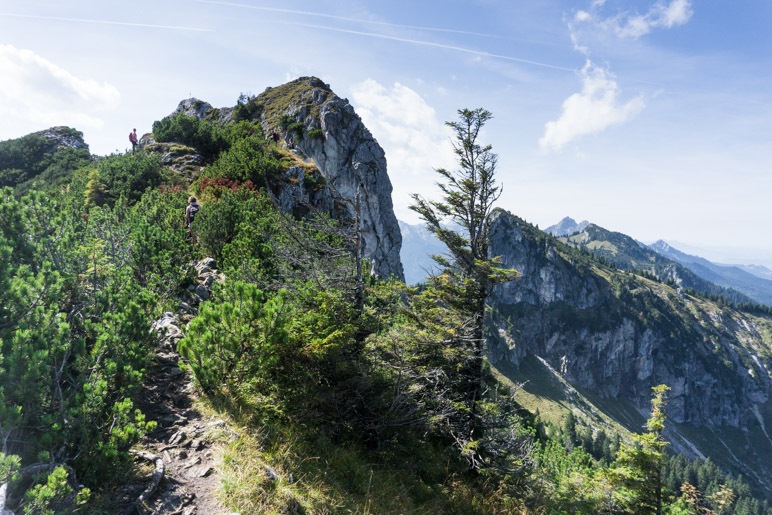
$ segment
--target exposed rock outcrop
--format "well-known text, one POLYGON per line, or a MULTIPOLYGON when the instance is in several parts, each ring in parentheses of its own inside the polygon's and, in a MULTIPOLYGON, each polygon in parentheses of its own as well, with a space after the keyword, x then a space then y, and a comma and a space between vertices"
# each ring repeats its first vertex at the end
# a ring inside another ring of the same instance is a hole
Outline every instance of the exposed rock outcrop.
MULTIPOLYGON (((497 287, 493 297, 490 324, 490 358, 493 363, 507 362, 518 366, 528 354, 540 357, 576 387, 604 399, 616 399, 629 402, 645 416, 648 412, 652 386, 665 383, 671 387, 667 414, 670 421, 708 429, 721 437, 721 431, 744 433, 748 441, 729 443, 737 465, 745 465, 740 457, 756 444, 755 455, 772 458, 772 442, 763 427, 770 425, 770 394, 772 390, 771 316, 755 316, 684 295, 671 286, 613 269, 566 245, 508 213, 496 211, 491 232, 491 254, 501 256, 504 266, 516 269, 523 275, 517 280, 497 287)), ((763 478, 763 470, 755 470, 763 478)))
POLYGON ((143 149, 149 152, 160 154, 160 163, 177 174, 191 181, 195 180, 202 170, 205 164, 203 156, 193 148, 181 144, 173 143, 155 142, 150 135, 145 135, 141 140, 140 144, 143 149))
POLYGON ((401 235, 391 199, 392 187, 388 176, 385 154, 348 101, 335 95, 327 84, 315 78, 304 77, 279 87, 270 89, 254 99, 261 108, 263 124, 267 131, 282 130, 282 115, 288 116, 304 128, 290 135, 297 149, 315 162, 325 179, 332 197, 340 196, 351 217, 355 217, 356 196, 361 195, 359 220, 362 233, 364 255, 372 260, 374 271, 382 277, 394 276, 403 279, 404 275, 400 259, 401 235))
MULTIPOLYGON (((280 86, 266 89, 262 94, 244 101, 243 108, 249 118, 259 120, 267 134, 278 134, 308 166, 315 166, 324 179, 311 189, 302 189, 302 181, 288 181, 289 187, 277 194, 281 208, 296 215, 314 211, 325 212, 338 219, 354 220, 358 218, 364 257, 370 260, 373 272, 382 277, 405 279, 400 259, 401 235, 391 199, 392 187, 387 172, 386 158, 383 150, 355 112, 348 100, 338 97, 327 84, 314 77, 303 77, 280 86), (359 217, 355 212, 359 195, 359 217)), ((197 99, 188 99, 181 102, 175 112, 223 123, 230 123, 236 118, 237 108, 214 108, 209 104, 197 99)), ((290 175, 300 173, 291 169, 286 173, 290 175)))
POLYGON ((83 135, 81 132, 71 128, 62 126, 57 126, 35 133, 47 139, 52 145, 51 151, 67 148, 85 149, 88 150, 88 146, 83 139, 83 135))
POLYGON ((228 107, 217 109, 210 104, 196 98, 190 98, 181 101, 176 109, 171 115, 180 114, 194 117, 198 119, 208 119, 222 123, 228 123, 232 118, 233 108, 228 107))

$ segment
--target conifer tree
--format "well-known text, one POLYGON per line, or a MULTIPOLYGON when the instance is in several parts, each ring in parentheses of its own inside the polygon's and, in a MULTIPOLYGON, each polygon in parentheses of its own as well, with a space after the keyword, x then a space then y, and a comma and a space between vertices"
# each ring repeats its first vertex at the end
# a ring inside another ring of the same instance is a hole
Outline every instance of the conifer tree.
POLYGON ((473 466, 477 466, 475 444, 482 435, 479 405, 484 390, 485 368, 484 343, 484 318, 486 302, 495 284, 513 279, 517 272, 497 267, 498 260, 489 256, 489 235, 492 209, 501 194, 501 188, 496 185, 495 176, 498 155, 492 152, 492 145, 481 145, 478 140, 482 128, 493 116, 483 108, 458 110, 458 121, 446 123, 454 132, 453 148, 460 164, 457 170, 435 169, 441 178, 438 185, 442 193, 442 200, 428 200, 417 194, 412 195, 414 202, 410 207, 427 223, 427 229, 447 246, 447 255, 432 256, 442 271, 428 279, 439 301, 462 315, 463 319, 453 321, 456 336, 451 344, 467 355, 457 375, 457 389, 465 409, 465 421, 456 430, 456 439, 470 451, 467 455, 473 466))
POLYGON ((630 506, 633 513, 661 515, 663 502, 663 469, 665 456, 664 451, 668 444, 663 435, 666 416, 664 410, 666 403, 666 393, 670 388, 664 384, 653 387, 652 408, 651 415, 646 424, 647 432, 634 435, 634 445, 622 445, 617 455, 613 470, 614 475, 619 483, 628 489, 630 494, 630 506))

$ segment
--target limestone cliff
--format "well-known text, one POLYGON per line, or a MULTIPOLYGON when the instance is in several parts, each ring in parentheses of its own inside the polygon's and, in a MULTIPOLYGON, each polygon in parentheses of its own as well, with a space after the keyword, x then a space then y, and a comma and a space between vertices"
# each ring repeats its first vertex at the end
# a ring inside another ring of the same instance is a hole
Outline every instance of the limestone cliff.
MULTIPOLYGON (((175 112, 225 123, 246 119, 259 121, 267 134, 293 150, 306 166, 315 167, 324 179, 312 190, 295 181, 289 180, 285 189, 274 192, 283 210, 297 214, 310 211, 324 211, 337 218, 359 219, 364 256, 370 260, 373 272, 382 277, 405 279, 400 259, 401 235, 391 199, 392 187, 387 172, 387 164, 384 152, 347 100, 339 97, 321 80, 311 77, 303 77, 280 86, 267 89, 255 97, 242 97, 236 107, 214 108, 209 104, 196 99, 183 100, 175 112)), ((301 172, 298 168, 286 171, 289 179, 301 172)))
POLYGON ((375 272, 384 277, 393 276, 403 279, 404 275, 400 259, 401 235, 391 199, 392 187, 387 172, 385 154, 348 101, 335 95, 328 85, 313 77, 303 77, 281 86, 267 90, 253 100, 266 132, 277 131, 300 152, 312 160, 324 176, 331 195, 343 198, 345 208, 353 219, 355 215, 356 197, 360 195, 360 227, 363 237, 364 255, 371 259, 375 272))
POLYGON ((710 445, 727 446, 734 466, 765 483, 772 460, 772 441, 768 433, 772 426, 772 317, 721 307, 707 300, 686 295, 671 286, 610 267, 587 252, 568 246, 508 213, 496 211, 491 233, 491 253, 502 257, 503 266, 516 268, 523 275, 517 280, 498 287, 492 301, 490 356, 492 363, 507 363, 519 366, 529 354, 541 358, 573 386, 600 399, 634 406, 642 414, 647 413, 652 386, 664 383, 671 387, 667 415, 688 433, 690 428, 714 434, 719 442, 690 442, 705 456, 712 455, 710 445))

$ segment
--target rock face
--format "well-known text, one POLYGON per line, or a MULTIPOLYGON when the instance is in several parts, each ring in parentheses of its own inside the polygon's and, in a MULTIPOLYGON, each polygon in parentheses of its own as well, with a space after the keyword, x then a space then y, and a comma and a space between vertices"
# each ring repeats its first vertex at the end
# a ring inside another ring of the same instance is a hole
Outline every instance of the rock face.
POLYGON ((523 276, 512 282, 498 286, 493 296, 490 323, 490 359, 493 364, 505 362, 519 366, 525 357, 533 354, 546 362, 574 386, 604 399, 627 401, 647 416, 652 386, 664 383, 671 387, 667 415, 670 421, 709 429, 717 434, 739 430, 748 438, 731 450, 739 458, 749 446, 758 454, 772 459, 772 441, 767 434, 770 427, 772 351, 772 316, 750 315, 682 294, 670 286, 611 268, 593 260, 589 254, 570 247, 508 213, 496 211, 491 232, 491 254, 502 257, 503 266, 517 269, 523 276))
POLYGON ((400 259, 401 235, 391 199, 392 187, 387 172, 387 164, 383 150, 365 126, 348 101, 335 95, 327 84, 314 77, 304 77, 278 87, 268 89, 254 100, 267 133, 278 132, 287 140, 291 139, 297 150, 314 162, 326 180, 326 188, 330 191, 321 196, 340 199, 352 220, 356 217, 357 195, 360 199, 359 225, 362 233, 364 255, 371 260, 374 273, 384 277, 394 276, 403 280, 404 276, 400 259))
POLYGON ((232 120, 232 116, 233 108, 226 108, 216 109, 210 104, 204 101, 194 98, 190 98, 181 101, 176 109, 170 116, 177 114, 181 114, 199 119, 212 119, 221 123, 226 123, 232 120))
POLYGON ((565 236, 578 233, 584 230, 590 223, 586 220, 578 223, 570 217, 565 217, 556 224, 545 229, 545 232, 554 236, 565 236))
MULTIPOLYGON (((400 259, 401 235, 391 199, 392 187, 387 172, 387 165, 384 152, 347 100, 339 97, 321 80, 311 77, 303 77, 283 85, 268 89, 256 97, 244 100, 248 118, 259 120, 268 135, 276 134, 303 160, 316 166, 324 179, 324 184, 312 190, 289 186, 289 190, 276 193, 282 210, 296 214, 313 211, 323 211, 338 219, 359 220, 364 257, 370 260, 372 271, 379 276, 405 279, 400 259)), ((239 117, 235 108, 215 109, 210 105, 197 99, 189 99, 181 102, 174 114, 178 113, 228 123, 239 117)), ((290 169, 287 173, 289 177, 300 172, 290 169)))
POLYGON ((51 151, 58 150, 63 148, 88 149, 88 145, 84 142, 82 133, 68 127, 56 126, 33 134, 42 136, 49 141, 52 145, 51 151))

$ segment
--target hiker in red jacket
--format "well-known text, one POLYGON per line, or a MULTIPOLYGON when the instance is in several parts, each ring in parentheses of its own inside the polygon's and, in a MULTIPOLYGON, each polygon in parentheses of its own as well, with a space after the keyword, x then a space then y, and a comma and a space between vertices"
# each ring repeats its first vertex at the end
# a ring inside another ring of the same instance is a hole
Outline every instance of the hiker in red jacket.
POLYGON ((135 152, 136 148, 138 144, 138 139, 135 127, 131 133, 130 131, 129 138, 130 143, 131 141, 132 147, 132 152, 135 152))

